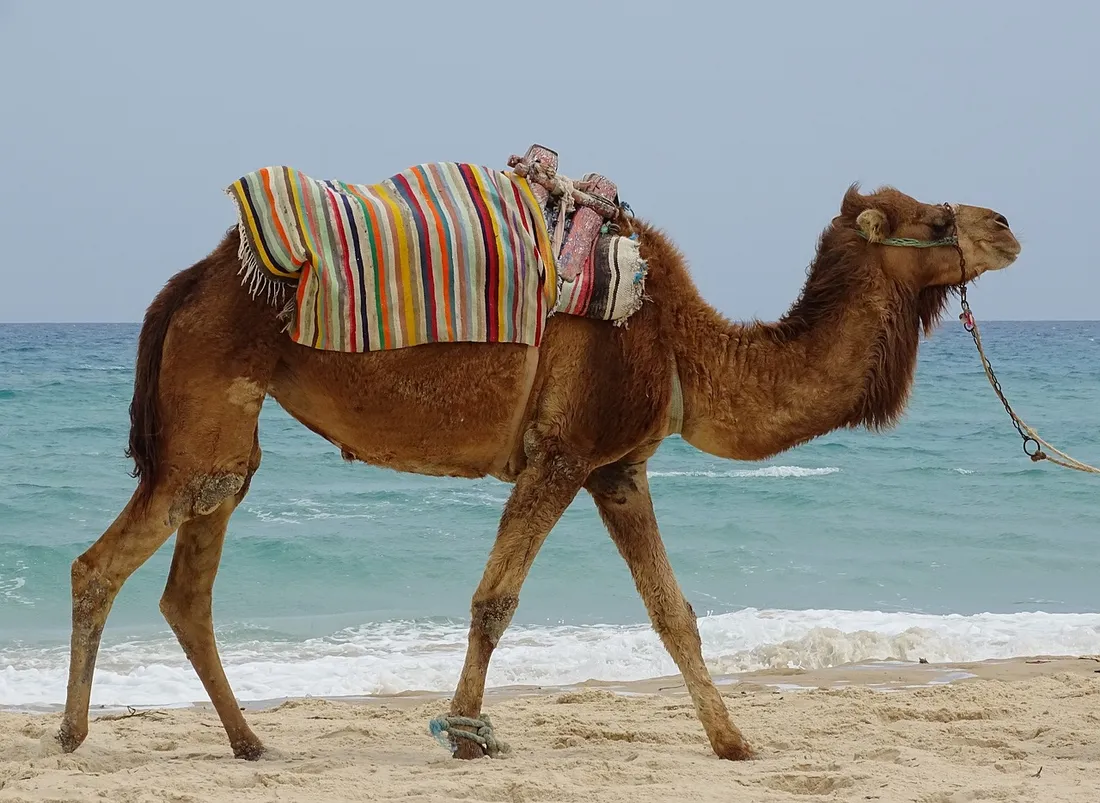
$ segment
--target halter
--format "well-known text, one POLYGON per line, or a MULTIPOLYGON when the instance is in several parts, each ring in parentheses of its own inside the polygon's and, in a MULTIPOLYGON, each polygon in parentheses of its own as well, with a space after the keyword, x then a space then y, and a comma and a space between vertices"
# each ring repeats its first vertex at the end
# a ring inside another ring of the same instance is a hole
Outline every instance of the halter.
MULTIPOLYGON (((952 247, 957 251, 960 262, 960 281, 958 288, 961 297, 964 313, 961 317, 968 329, 973 326, 973 322, 966 299, 966 260, 958 239, 955 206, 949 203, 939 204, 948 217, 948 227, 951 233, 949 236, 935 240, 922 240, 910 238, 890 237, 877 241, 877 244, 902 247, 929 248, 948 246, 952 247)), ((857 228, 856 233, 865 240, 869 240, 868 235, 861 230, 857 228)))
MULTIPOLYGON (((885 238, 877 242, 884 245, 923 248, 929 248, 943 246, 958 246, 958 239, 954 236, 943 238, 944 239, 927 241, 909 238, 885 238)), ((856 230, 858 234, 866 239, 866 235, 861 231, 856 230)))
MULTIPOLYGON (((891 237, 876 241, 880 244, 891 246, 923 248, 929 248, 947 246, 959 247, 954 207, 950 204, 945 203, 941 205, 949 217, 949 226, 952 234, 947 237, 936 240, 923 240, 908 238, 891 237)), ((863 231, 857 228, 856 233, 864 239, 870 239, 863 231)), ((961 248, 959 249, 960 258, 962 256, 961 248)))

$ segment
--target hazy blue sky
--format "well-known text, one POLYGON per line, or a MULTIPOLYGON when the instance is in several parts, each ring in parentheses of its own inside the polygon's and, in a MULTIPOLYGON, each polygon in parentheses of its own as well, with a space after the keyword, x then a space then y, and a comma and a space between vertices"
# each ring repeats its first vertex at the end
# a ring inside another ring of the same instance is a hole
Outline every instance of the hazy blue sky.
POLYGON ((536 140, 557 149, 570 176, 593 170, 611 176, 638 214, 664 227, 687 254, 702 292, 726 315, 775 319, 797 295, 817 238, 852 180, 871 188, 887 182, 927 202, 956 201, 995 207, 1009 218, 1025 249, 1013 270, 984 279, 970 298, 982 318, 1100 318, 1100 167, 1100 5, 1095 3, 943 2, 580 2, 321 2, 0 2, 0 247, 4 256, 0 321, 136 320, 167 277, 208 253, 235 218, 224 187, 242 174, 268 164, 289 164, 317 177, 371 183, 420 161, 457 160, 498 166, 536 140))

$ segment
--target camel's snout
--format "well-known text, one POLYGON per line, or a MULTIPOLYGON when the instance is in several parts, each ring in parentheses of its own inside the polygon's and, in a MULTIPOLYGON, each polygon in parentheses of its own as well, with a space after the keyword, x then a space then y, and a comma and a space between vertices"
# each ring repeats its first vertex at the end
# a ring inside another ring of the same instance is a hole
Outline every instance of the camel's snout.
POLYGON ((1010 227, 1008 219, 1004 214, 989 208, 959 204, 955 208, 959 236, 969 267, 976 270, 976 275, 988 271, 1002 269, 1012 264, 1021 253, 1021 244, 1010 227))

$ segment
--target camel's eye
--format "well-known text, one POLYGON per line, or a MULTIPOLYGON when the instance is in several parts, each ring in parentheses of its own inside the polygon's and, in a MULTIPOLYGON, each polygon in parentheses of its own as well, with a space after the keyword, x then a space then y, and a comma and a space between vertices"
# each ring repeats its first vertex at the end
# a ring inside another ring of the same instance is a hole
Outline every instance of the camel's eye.
POLYGON ((932 236, 933 239, 943 239, 950 235, 950 225, 946 220, 940 219, 936 219, 930 224, 932 236))

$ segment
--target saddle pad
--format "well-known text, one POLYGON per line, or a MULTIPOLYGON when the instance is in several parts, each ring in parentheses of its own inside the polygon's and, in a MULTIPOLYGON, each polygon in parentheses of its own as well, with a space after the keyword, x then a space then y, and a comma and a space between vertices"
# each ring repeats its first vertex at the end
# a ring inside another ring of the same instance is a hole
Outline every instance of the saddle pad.
POLYGON ((294 290, 288 329, 291 339, 312 348, 348 352, 366 352, 436 342, 513 342, 539 346, 547 317, 557 304, 559 283, 545 221, 528 181, 512 173, 463 163, 436 163, 413 166, 372 186, 315 179, 287 166, 266 167, 243 176, 226 189, 238 209, 242 271, 253 295, 264 294, 274 303, 281 303, 288 290, 294 290))

